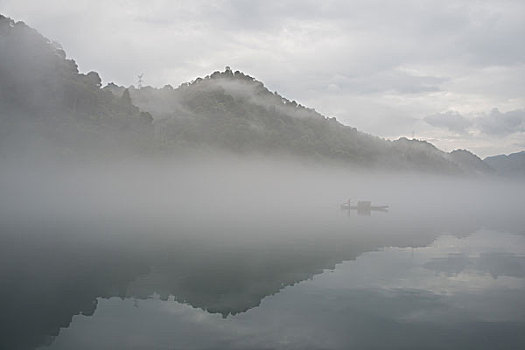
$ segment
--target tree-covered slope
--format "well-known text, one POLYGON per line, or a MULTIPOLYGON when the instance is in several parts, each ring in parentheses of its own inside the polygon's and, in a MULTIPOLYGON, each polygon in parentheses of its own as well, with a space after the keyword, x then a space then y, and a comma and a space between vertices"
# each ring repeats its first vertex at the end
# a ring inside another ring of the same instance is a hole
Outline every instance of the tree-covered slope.
POLYGON ((76 63, 68 58, 59 45, 49 40, 22 22, 18 22, 0 15, 0 145, 3 150, 15 151, 24 148, 38 148, 44 145, 55 149, 60 152, 86 147, 107 145, 117 142, 122 142, 132 134, 136 137, 146 133, 151 120, 149 114, 143 113, 129 101, 117 97, 105 90, 101 89, 101 80, 98 74, 94 72, 83 74, 79 73, 76 63))
POLYGON ((450 159, 464 169, 468 171, 472 171, 481 174, 494 174, 494 169, 488 164, 471 152, 467 150, 458 150, 453 151, 449 153, 449 159, 450 159))
MULTIPOLYGON (((134 104, 149 112, 155 117, 157 133, 165 147, 187 145, 198 147, 203 145, 239 152, 278 152, 315 157, 343 159, 365 164, 370 153, 379 152, 384 142, 378 138, 359 133, 353 128, 343 126, 333 118, 326 118, 313 110, 306 108, 269 91, 263 84, 244 74, 227 69, 223 72, 216 72, 205 78, 183 85, 176 89, 168 87, 161 89, 146 88, 129 90, 134 104)), ((110 84, 107 88, 118 96, 124 89, 110 84)))
POLYGON ((331 162, 371 168, 409 170, 446 173, 479 173, 484 171, 473 158, 444 153, 425 141, 403 139, 388 141, 359 131, 268 90, 262 83, 239 71, 234 72, 229 68, 175 88, 168 86, 160 89, 148 87, 138 89, 120 87, 112 83, 101 89, 101 79, 96 72, 80 73, 75 62, 67 57, 61 47, 26 25, 0 15, 0 156, 27 150, 35 150, 74 155, 93 151, 112 154, 115 150, 134 153, 146 150, 151 154, 171 154, 181 150, 198 150, 202 152, 228 151, 243 154, 258 154, 301 157, 316 161, 331 162))
MULTIPOLYGON (((462 173, 471 171, 469 164, 459 164, 460 159, 456 159, 426 142, 403 138, 393 142, 372 136, 340 123, 334 118, 328 118, 315 111, 268 90, 262 83, 239 71, 234 72, 227 67, 223 72, 216 72, 204 78, 199 78, 189 83, 185 83, 175 89, 169 86, 159 89, 148 87, 138 89, 130 87, 129 92, 134 104, 143 110, 150 112, 155 118, 157 137, 164 148, 175 148, 184 146, 218 148, 242 153, 257 152, 296 155, 324 161, 334 161, 366 167, 428 171, 433 172, 462 173)), ((105 88, 120 97, 126 89, 111 83, 105 88)))

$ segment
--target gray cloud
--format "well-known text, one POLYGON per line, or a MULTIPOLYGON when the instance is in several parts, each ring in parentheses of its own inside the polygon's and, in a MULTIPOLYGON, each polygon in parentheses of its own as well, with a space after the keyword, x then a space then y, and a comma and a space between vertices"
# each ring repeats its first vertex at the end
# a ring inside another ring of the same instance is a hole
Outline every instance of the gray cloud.
POLYGON ((478 117, 475 121, 478 128, 484 133, 488 135, 505 136, 516 133, 525 132, 525 109, 515 110, 503 113, 496 108, 495 108, 489 113, 478 117))
POLYGON ((444 113, 440 113, 428 116, 423 119, 428 123, 433 126, 440 128, 445 128, 451 131, 458 133, 466 133, 468 128, 472 125, 472 121, 466 118, 457 112, 453 111, 448 111, 444 113))
POLYGON ((439 128, 444 128, 457 133, 466 133, 470 130, 490 136, 499 137, 505 137, 513 134, 517 134, 525 132, 525 109, 518 109, 506 112, 501 112, 498 108, 493 108, 490 112, 480 114, 473 118, 469 119, 455 111, 449 111, 428 116, 424 118, 424 121, 433 126, 439 128))

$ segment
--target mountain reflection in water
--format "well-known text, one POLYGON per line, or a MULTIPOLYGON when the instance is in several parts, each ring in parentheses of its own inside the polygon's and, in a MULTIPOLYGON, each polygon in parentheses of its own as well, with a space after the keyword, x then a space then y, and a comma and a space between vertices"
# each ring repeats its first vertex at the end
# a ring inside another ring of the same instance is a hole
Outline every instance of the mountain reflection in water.
POLYGON ((202 218, 188 221, 148 220, 129 222, 4 222, 1 227, 0 244, 0 327, 0 349, 27 349, 48 345, 51 349, 172 348, 296 349, 397 348, 493 348, 504 341, 506 348, 521 348, 525 343, 525 301, 522 296, 525 289, 525 240, 523 218, 516 214, 515 206, 493 212, 490 207, 478 207, 474 210, 458 210, 457 206, 436 212, 432 206, 414 211, 411 206, 391 201, 390 212, 369 216, 347 216, 334 200, 334 207, 321 207, 315 217, 289 220, 223 220, 202 218))

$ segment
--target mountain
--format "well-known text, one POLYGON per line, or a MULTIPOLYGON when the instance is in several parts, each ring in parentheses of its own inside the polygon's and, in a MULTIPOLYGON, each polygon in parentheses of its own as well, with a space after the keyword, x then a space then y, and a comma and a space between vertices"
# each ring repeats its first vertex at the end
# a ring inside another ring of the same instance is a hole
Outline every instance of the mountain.
POLYGON ((484 162, 493 168, 498 174, 506 176, 515 177, 525 177, 525 150, 520 152, 514 153, 507 155, 500 155, 488 157, 484 159, 484 162))
POLYGON ((86 153, 113 155, 117 152, 131 153, 166 154, 197 150, 202 153, 225 151, 241 154, 263 154, 271 156, 291 156, 320 162, 344 164, 357 167, 419 171, 455 174, 478 174, 485 171, 473 155, 468 157, 445 153, 427 142, 403 138, 395 141, 389 141, 359 131, 330 118, 270 91, 259 81, 239 71, 233 72, 229 67, 175 88, 168 85, 163 88, 125 88, 111 83, 102 89, 100 76, 95 72, 80 73, 75 62, 67 57, 60 45, 47 39, 25 24, 0 15, 0 157, 28 152, 44 152, 48 154, 78 156, 86 153))
MULTIPOLYGON (((358 132, 356 129, 342 125, 333 118, 326 118, 312 109, 300 105, 266 89, 262 83, 247 75, 227 69, 223 72, 215 72, 203 79, 199 78, 176 89, 168 87, 157 89, 149 87, 140 89, 128 88, 134 105, 154 115, 157 134, 164 147, 206 147, 244 153, 256 152, 274 154, 288 154, 311 157, 317 159, 336 159, 364 165, 369 163, 386 151, 389 146, 384 140, 358 132)), ((108 85, 107 89, 119 96, 125 88, 108 85)))
POLYGON ((58 152, 81 151, 86 147, 93 148, 97 146, 105 150, 111 147, 127 147, 147 133, 148 123, 150 130, 152 120, 150 115, 141 111, 124 98, 117 98, 112 94, 101 88, 101 79, 95 71, 84 74, 79 73, 76 63, 67 57, 60 45, 47 39, 25 24, 0 15, 0 149, 4 152, 19 152, 23 149, 35 150, 44 148, 58 152))
POLYGON ((450 152, 448 157, 459 166, 467 171, 472 171, 476 172, 480 174, 492 174, 495 172, 494 169, 480 158, 471 152, 467 150, 458 149, 450 152))
MULTIPOLYGON (((306 157, 320 161, 330 161, 374 168, 423 171, 441 173, 480 173, 479 169, 472 169, 470 162, 465 164, 425 141, 402 139, 390 141, 361 132, 354 128, 341 124, 334 118, 328 118, 315 111, 268 90, 263 83, 244 73, 226 68, 223 72, 218 71, 175 88, 168 85, 160 89, 148 87, 138 89, 133 87, 127 89, 134 104, 154 117, 157 137, 165 148, 190 147, 206 147, 244 153, 285 154, 306 157)), ((126 91, 125 87, 109 84, 104 88, 119 97, 126 91)))

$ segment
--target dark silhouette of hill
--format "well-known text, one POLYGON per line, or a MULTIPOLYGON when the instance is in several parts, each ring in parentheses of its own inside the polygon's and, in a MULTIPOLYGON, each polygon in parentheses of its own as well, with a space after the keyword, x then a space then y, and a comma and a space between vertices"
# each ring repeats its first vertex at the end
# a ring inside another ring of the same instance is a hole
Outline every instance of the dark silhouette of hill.
POLYGON ((328 163, 332 162, 367 168, 406 170, 454 174, 476 174, 490 172, 472 157, 461 157, 457 154, 450 155, 423 141, 403 139, 389 141, 364 133, 308 108, 268 90, 261 82, 239 71, 234 72, 228 67, 222 72, 216 72, 177 87, 128 89, 111 84, 101 89, 101 80, 97 72, 79 73, 76 63, 67 57, 60 45, 47 39, 24 23, 0 16, 0 145, 3 156, 35 151, 76 156, 86 153, 109 154, 116 152, 157 154, 162 155, 195 150, 206 153, 225 151, 243 154, 259 154, 297 157, 328 163))
MULTIPOLYGON (((464 173, 483 172, 481 167, 471 168, 471 162, 463 162, 463 158, 451 156, 425 141, 402 139, 390 141, 361 132, 356 129, 342 124, 334 118, 328 118, 315 111, 268 90, 263 83, 244 73, 227 68, 222 72, 217 71, 208 76, 183 84, 177 88, 166 86, 160 89, 148 87, 138 89, 133 87, 128 88, 133 103, 154 116, 157 136, 163 148, 190 147, 204 147, 224 149, 240 153, 259 152, 267 154, 284 154, 301 156, 324 161, 334 161, 371 168, 382 168, 447 173, 464 173)), ((110 84, 104 88, 120 97, 127 88, 110 84)))
POLYGON ((455 150, 449 153, 449 159, 450 159, 461 167, 468 171, 472 171, 476 172, 480 174, 491 174, 495 172, 492 167, 477 156, 471 152, 467 150, 455 150))
POLYGON ((488 157, 483 161, 493 168, 498 174, 506 176, 523 178, 525 175, 525 150, 520 152, 514 153, 507 155, 500 155, 488 157))
POLYGON ((24 149, 38 150, 43 147, 49 147, 52 151, 67 152, 71 151, 76 152, 96 146, 106 150, 117 145, 129 147, 147 134, 148 124, 151 130, 151 116, 132 105, 129 99, 117 98, 101 88, 101 79, 95 71, 84 74, 79 73, 76 63, 67 57, 60 45, 47 39, 22 22, 18 22, 0 15, 0 147, 5 152, 18 152, 24 149))

